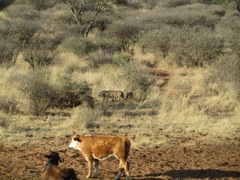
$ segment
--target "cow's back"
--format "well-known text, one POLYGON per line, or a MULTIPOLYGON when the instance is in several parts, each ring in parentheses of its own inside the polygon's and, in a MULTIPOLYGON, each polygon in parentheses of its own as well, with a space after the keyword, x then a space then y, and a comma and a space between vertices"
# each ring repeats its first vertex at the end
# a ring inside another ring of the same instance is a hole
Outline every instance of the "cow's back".
POLYGON ((112 153, 113 153, 116 155, 118 155, 125 159, 127 159, 130 149, 130 143, 129 139, 125 136, 83 136, 79 138, 81 139, 80 146, 81 149, 84 154, 88 154, 90 153, 94 154, 94 156, 98 157, 102 157, 107 156, 112 153))

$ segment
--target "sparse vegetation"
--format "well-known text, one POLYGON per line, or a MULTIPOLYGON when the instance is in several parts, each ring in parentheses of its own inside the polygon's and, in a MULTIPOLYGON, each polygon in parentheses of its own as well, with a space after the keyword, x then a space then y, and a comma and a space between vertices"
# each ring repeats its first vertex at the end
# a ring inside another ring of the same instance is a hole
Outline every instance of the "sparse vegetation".
POLYGON ((87 102, 88 105, 90 105, 91 101, 91 89, 88 84, 87 82, 83 82, 80 84, 79 84, 72 80, 73 79, 69 76, 60 76, 59 75, 58 80, 56 87, 57 98, 55 102, 56 103, 55 106, 58 107, 64 108, 69 107, 75 107, 81 105, 84 101, 87 102))
POLYGON ((56 93, 55 93, 53 88, 50 83, 49 78, 49 72, 45 69, 40 69, 33 71, 29 71, 22 79, 19 85, 19 88, 23 95, 27 100, 29 105, 28 110, 31 114, 36 115, 44 115, 46 111, 55 100, 56 98, 56 93))
POLYGON ((74 53, 78 55, 85 55, 96 50, 97 48, 95 44, 93 42, 86 38, 77 37, 73 37, 69 39, 65 39, 67 40, 63 42, 63 47, 69 51, 74 53))
MULTIPOLYGON (((144 134, 148 134, 144 140, 134 144, 135 148, 144 144, 150 145, 158 142, 153 140, 160 127, 167 131, 171 131, 174 126, 187 124, 187 130, 183 128, 183 131, 207 131, 216 124, 219 129, 209 132, 221 135, 230 133, 229 129, 225 129, 226 124, 237 131, 235 126, 240 109, 240 79, 239 74, 240 45, 239 40, 240 28, 239 17, 235 1, 195 0, 143 0, 133 1, 129 0, 95 1, 67 0, 57 1, 35 0, 29 1, 11 0, 0 2, 0 116, 1 132, 6 132, 16 120, 19 126, 11 129, 11 134, 15 131, 22 133, 26 130, 25 124, 34 124, 30 119, 33 115, 38 120, 46 119, 33 125, 44 126, 45 121, 57 124, 55 128, 64 134, 70 133, 69 127, 85 133, 134 134, 135 138, 140 138, 144 134), (103 90, 119 90, 125 92, 133 91, 133 100, 123 100, 109 101, 102 105, 102 100, 97 94, 103 90), (25 123, 20 124, 23 118, 25 123)), ((41 133, 50 133, 46 129, 41 133)))

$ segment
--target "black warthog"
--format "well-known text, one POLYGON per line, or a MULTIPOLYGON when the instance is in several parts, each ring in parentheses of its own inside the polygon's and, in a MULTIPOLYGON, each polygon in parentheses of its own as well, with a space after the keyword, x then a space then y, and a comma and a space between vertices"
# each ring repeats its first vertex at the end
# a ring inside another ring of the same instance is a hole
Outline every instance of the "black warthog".
POLYGON ((124 99, 124 93, 122 91, 118 91, 110 90, 108 91, 104 90, 106 91, 102 91, 99 93, 99 97, 102 97, 104 101, 105 100, 112 99, 112 101, 123 99, 124 99))
POLYGON ((128 100, 127 99, 131 100, 133 97, 133 92, 127 92, 126 91, 124 100, 128 100))

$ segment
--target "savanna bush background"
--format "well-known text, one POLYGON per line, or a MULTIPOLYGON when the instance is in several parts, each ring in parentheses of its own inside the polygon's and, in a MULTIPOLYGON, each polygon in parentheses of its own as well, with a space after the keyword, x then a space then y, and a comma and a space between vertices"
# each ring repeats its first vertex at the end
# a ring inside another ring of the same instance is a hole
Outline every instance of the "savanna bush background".
MULTIPOLYGON (((150 127, 160 126, 160 122, 173 123, 181 123, 190 118, 194 129, 200 124, 205 124, 204 128, 208 128, 208 122, 215 122, 215 120, 229 119, 229 123, 239 115, 240 87, 240 45, 239 41, 240 27, 240 18, 236 9, 234 0, 161 0, 142 0, 134 1, 130 0, 94 1, 88 0, 85 7, 78 6, 74 8, 83 10, 81 14, 69 11, 69 7, 73 6, 72 1, 20 0, 0 2, 0 112, 1 126, 7 130, 16 115, 25 120, 27 116, 36 116, 43 117, 48 116, 49 112, 70 111, 70 116, 64 117, 78 123, 81 128, 102 130, 108 128, 112 129, 117 128, 117 119, 107 123, 105 119, 110 117, 115 118, 131 119, 144 115, 148 119, 157 118, 150 127), (104 105, 98 95, 101 90, 120 90, 124 92, 133 91, 134 95, 133 101, 126 101, 108 102, 104 105)), ((133 129, 144 128, 143 125, 136 124, 129 126, 133 129)))

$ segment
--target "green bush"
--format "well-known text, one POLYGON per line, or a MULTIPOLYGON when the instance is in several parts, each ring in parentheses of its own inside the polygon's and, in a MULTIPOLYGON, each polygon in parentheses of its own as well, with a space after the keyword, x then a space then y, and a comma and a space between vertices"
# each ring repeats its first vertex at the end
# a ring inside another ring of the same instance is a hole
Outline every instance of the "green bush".
POLYGON ((57 43, 52 39, 48 37, 34 37, 28 44, 24 50, 24 60, 29 63, 30 66, 34 69, 37 67, 46 66, 52 64, 56 59, 56 53, 57 55, 56 47, 57 47, 59 43, 57 43))
POLYGON ((112 62, 112 55, 105 53, 102 51, 98 51, 91 53, 88 55, 88 60, 87 58, 88 65, 92 68, 97 68, 104 64, 111 64, 112 62))
POLYGON ((227 3, 232 0, 197 0, 197 2, 205 4, 222 4, 227 3))
POLYGON ((174 47, 170 50, 174 53, 175 57, 174 58, 175 63, 181 66, 185 66, 189 67, 198 66, 196 67, 212 64, 223 52, 224 42, 223 38, 219 37, 216 36, 215 32, 205 28, 194 28, 187 27, 183 28, 177 28, 173 38, 171 42, 172 42, 172 47, 174 47))
POLYGON ((64 76, 59 76, 56 86, 56 90, 58 97, 56 101, 54 106, 61 107, 75 107, 80 105, 84 102, 85 102, 91 107, 93 102, 91 101, 93 100, 91 97, 92 91, 88 83, 86 82, 84 82, 80 84, 76 82, 69 76, 66 76, 62 75, 64 76))
POLYGON ((14 52, 15 48, 15 44, 11 42, 8 40, 4 39, 0 39, 0 64, 5 64, 3 65, 9 66, 15 64, 15 56, 14 52))
POLYGON ((224 19, 219 23, 217 27, 219 32, 226 42, 226 49, 231 52, 231 54, 239 55, 238 56, 240 59, 240 46, 239 39, 240 29, 239 16, 232 16, 225 19, 224 19), (230 19, 232 20, 229 20, 230 19))
POLYGON ((3 96, 0 96, 0 110, 4 112, 5 113, 15 114, 15 113, 19 112, 18 106, 17 106, 18 104, 14 97, 11 98, 3 96))
POLYGON ((163 26, 161 29, 157 30, 144 31, 140 34, 139 39, 139 43, 141 47, 150 52, 158 54, 162 54, 164 58, 166 57, 169 51, 171 43, 171 27, 163 26))
POLYGON ((152 10, 159 2, 159 0, 142 0, 142 3, 145 5, 143 6, 150 10, 152 10))
POLYGON ((84 108, 80 108, 76 109, 75 114, 76 112, 76 122, 74 124, 77 126, 82 127, 88 129, 100 128, 101 124, 102 123, 98 123, 99 118, 102 114, 101 110, 97 109, 91 109, 83 107, 84 108), (80 119, 78 118, 81 117, 80 119))
POLYGON ((37 19, 38 21, 40 17, 41 16, 38 11, 34 10, 32 6, 29 3, 27 4, 22 3, 22 4, 15 2, 15 3, 6 9, 6 11, 9 16, 14 19, 31 20, 35 20, 35 23, 37 19))
POLYGON ((121 50, 121 44, 114 38, 101 38, 98 43, 98 47, 99 45, 101 49, 104 53, 108 53, 113 54, 117 52, 120 52, 121 50))
MULTIPOLYGON (((193 4, 189 4, 191 5, 184 6, 180 6, 176 8, 157 8, 153 10, 150 14, 151 16, 149 17, 154 18, 154 22, 155 21, 160 21, 161 24, 166 24, 170 25, 174 27, 181 27, 186 25, 191 27, 198 26, 202 26, 213 29, 217 23, 221 21, 221 17, 218 16, 220 15, 215 15, 213 14, 217 11, 222 11, 224 7, 217 5, 213 5, 193 4)), ((150 20, 150 22, 153 21, 153 20, 150 20)))
POLYGON ((129 52, 130 50, 134 45, 136 41, 136 39, 138 35, 140 28, 139 24, 135 22, 136 23, 133 23, 134 19, 133 21, 127 20, 129 21, 119 21, 115 23, 111 24, 111 25, 108 30, 109 36, 114 37, 116 38, 119 44, 121 44, 121 48, 123 51, 127 51, 129 52))
POLYGON ((113 3, 117 5, 128 5, 128 0, 114 0, 113 3))
POLYGON ((52 7, 53 5, 54 7, 54 1, 44 0, 29 0, 29 2, 33 5, 36 10, 40 11, 41 10, 45 10, 52 7))
POLYGON ((68 39, 67 39, 62 43, 64 44, 62 44, 64 48, 71 52, 72 52, 77 55, 86 55, 97 50, 97 46, 91 41, 87 38, 83 38, 77 37, 79 38, 73 37, 68 39))
MULTIPOLYGON (((135 64, 131 62, 127 63, 123 66, 124 70, 124 74, 122 75, 124 79, 128 80, 129 84, 128 90, 132 90, 133 88, 134 92, 140 91, 139 92, 140 96, 139 99, 142 99, 147 96, 147 92, 150 87, 155 83, 157 79, 152 75, 151 74, 146 72, 146 71, 135 64)), ((136 97, 135 94, 134 97, 136 97)))
POLYGON ((191 3, 191 0, 167 0, 164 4, 165 7, 170 8, 174 8, 180 6, 186 5, 191 3))
POLYGON ((16 59, 21 50, 27 46, 31 40, 33 36, 38 29, 39 28, 38 23, 33 22, 20 19, 15 19, 11 21, 4 20, 6 21, 0 21, 0 50, 1 48, 0 55, 0 63, 15 64, 16 59))
POLYGON ((9 122, 10 117, 8 116, 4 116, 6 115, 2 116, 4 115, 0 115, 0 130, 3 129, 8 129, 10 125, 10 120, 9 122))
POLYGON ((211 70, 214 77, 213 79, 217 80, 220 83, 218 84, 222 84, 222 82, 230 82, 235 85, 236 89, 239 89, 240 87, 240 60, 238 56, 234 55, 226 54, 227 55, 220 56, 219 60, 218 60, 214 63, 211 66, 211 70))
POLYGON ((0 10, 1 10, 7 7, 12 4, 15 0, 1 0, 0 3, 0 10))
POLYGON ((21 81, 18 87, 24 96, 29 102, 29 112, 34 115, 44 115, 47 109, 53 104, 57 97, 57 95, 49 80, 50 76, 50 72, 46 69, 41 69, 43 68, 33 71, 29 71, 26 75, 22 77, 21 81))
POLYGON ((130 62, 130 58, 131 58, 129 54, 127 53, 122 52, 122 53, 115 54, 113 58, 113 64, 117 65, 118 66, 123 66, 129 63, 130 62))

